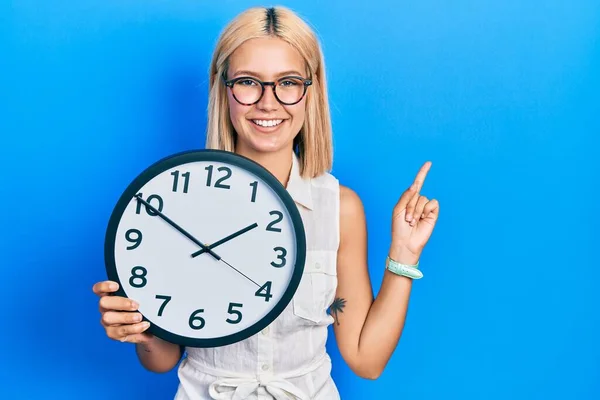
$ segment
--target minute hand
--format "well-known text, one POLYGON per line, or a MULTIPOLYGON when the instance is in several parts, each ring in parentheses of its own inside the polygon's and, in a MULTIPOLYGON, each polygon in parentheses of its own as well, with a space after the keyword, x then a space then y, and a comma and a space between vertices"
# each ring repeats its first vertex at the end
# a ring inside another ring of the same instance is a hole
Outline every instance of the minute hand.
POLYGON ((243 234, 254 228, 258 227, 258 223, 254 223, 218 241, 213 243, 205 248, 203 248, 195 252, 191 255, 193 259, 194 258, 206 252, 210 251, 214 248, 219 246, 238 236, 243 234))
POLYGON ((164 220, 188 238, 201 247, 205 251, 211 255, 217 260, 221 260, 221 257, 215 253, 209 248, 204 244, 195 238, 190 234, 169 218, 157 209, 153 207, 150 203, 141 198, 139 194, 135 196, 137 200, 144 204, 148 208, 154 212, 164 220))
POLYGON ((261 286, 255 281, 234 267, 219 256, 204 244, 199 241, 173 221, 166 216, 161 212, 155 208, 146 201, 142 199, 139 194, 135 196, 137 200, 143 203, 147 207, 158 215, 168 223, 175 228, 184 235, 195 243, 202 247, 205 251, 212 255, 217 261, 221 261, 253 283, 260 288, 261 286))

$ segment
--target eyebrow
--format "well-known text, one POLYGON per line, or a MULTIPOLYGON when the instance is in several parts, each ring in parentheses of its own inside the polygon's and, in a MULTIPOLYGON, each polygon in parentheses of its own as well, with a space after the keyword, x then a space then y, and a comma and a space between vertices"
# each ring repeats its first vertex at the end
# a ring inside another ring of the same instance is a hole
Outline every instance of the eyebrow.
MULTIPOLYGON (((246 70, 241 70, 234 73, 233 77, 249 75, 250 76, 261 77, 261 74, 252 71, 246 70)), ((297 76, 301 76, 303 75, 299 72, 295 70, 286 70, 288 71, 281 72, 276 75, 276 77, 288 76, 291 75, 297 76)))

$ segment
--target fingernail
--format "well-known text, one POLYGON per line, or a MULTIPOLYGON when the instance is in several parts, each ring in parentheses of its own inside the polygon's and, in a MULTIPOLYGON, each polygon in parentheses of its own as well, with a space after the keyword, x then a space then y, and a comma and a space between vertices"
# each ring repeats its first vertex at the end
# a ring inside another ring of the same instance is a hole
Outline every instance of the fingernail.
POLYGON ((406 215, 406 220, 410 222, 412 219, 412 213, 411 215, 410 213, 406 215))
POLYGON ((121 338, 120 341, 123 342, 127 341, 128 336, 121 338))
POLYGON ((146 321, 142 323, 142 327, 145 329, 147 329, 150 325, 151 324, 147 321, 146 321))
POLYGON ((134 316, 134 321, 138 322, 142 320, 142 318, 141 314, 137 314, 135 315, 134 316))
POLYGON ((116 283, 112 282, 109 285, 109 289, 112 290, 117 290, 118 286, 116 283))
POLYGON ((131 307, 135 309, 136 309, 140 306, 139 305, 137 302, 133 301, 131 301, 131 307))

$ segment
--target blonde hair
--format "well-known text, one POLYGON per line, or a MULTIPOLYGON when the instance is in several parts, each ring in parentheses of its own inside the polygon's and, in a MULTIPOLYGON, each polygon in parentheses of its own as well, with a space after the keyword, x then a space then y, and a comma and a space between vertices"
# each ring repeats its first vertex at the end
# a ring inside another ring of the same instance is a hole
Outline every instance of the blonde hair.
POLYGON ((304 123, 299 133, 294 140, 294 151, 298 154, 299 160, 300 172, 303 177, 315 177, 331 170, 333 157, 331 120, 328 100, 324 60, 320 44, 315 34, 308 24, 292 11, 284 7, 264 8, 249 8, 240 14, 227 25, 221 34, 212 57, 209 73, 209 97, 206 148, 217 149, 234 152, 236 133, 229 117, 226 88, 221 79, 227 72, 229 56, 242 44, 251 38, 274 37, 282 39, 291 45, 298 51, 305 61, 309 79, 313 82, 306 93, 306 110, 304 123))

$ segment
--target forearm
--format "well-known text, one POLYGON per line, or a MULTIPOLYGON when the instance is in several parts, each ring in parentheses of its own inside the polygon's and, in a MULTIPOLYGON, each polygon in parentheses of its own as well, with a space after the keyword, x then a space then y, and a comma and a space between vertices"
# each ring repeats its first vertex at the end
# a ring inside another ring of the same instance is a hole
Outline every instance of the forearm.
POLYGON ((167 342, 155 336, 152 340, 146 343, 136 344, 136 353, 142 365, 147 369, 151 371, 161 373, 170 371, 179 361, 182 354, 180 346, 172 343, 167 342))
MULTIPOLYGON (((359 338, 357 359, 360 366, 364 371, 366 375, 376 377, 380 375, 395 349, 401 336, 406 317, 412 285, 412 279, 397 275, 385 269, 384 276, 380 290, 369 310, 359 338)), ((406 257, 397 256, 391 258, 407 264, 415 264, 416 260, 406 257)))

